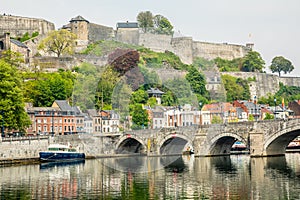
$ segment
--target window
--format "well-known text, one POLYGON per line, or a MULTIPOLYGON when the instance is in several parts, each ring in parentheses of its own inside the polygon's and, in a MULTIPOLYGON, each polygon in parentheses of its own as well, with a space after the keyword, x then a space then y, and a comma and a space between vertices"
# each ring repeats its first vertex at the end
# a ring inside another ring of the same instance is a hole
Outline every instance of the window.
POLYGON ((42 131, 47 132, 47 126, 44 126, 44 130, 42 131))
POLYGON ((42 121, 45 123, 47 123, 47 118, 46 118, 42 121))

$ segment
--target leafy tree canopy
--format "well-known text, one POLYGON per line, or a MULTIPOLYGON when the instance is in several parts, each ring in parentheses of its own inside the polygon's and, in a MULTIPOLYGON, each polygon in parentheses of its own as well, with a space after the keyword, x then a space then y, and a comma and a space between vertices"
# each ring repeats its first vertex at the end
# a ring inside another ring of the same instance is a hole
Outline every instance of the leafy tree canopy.
POLYGON ((193 62, 193 66, 196 66, 194 67, 201 69, 199 70, 205 71, 213 69, 214 65, 215 65, 215 61, 211 60, 207 60, 207 59, 200 57, 196 57, 198 58, 195 58, 193 62))
POLYGON ((242 80, 244 79, 234 77, 229 75, 222 75, 222 81, 226 90, 227 101, 233 102, 235 100, 246 100, 250 99, 250 91, 249 86, 247 80, 242 80))
POLYGON ((53 53, 57 55, 57 57, 59 57, 64 54, 73 54, 74 52, 75 42, 76 38, 77 38, 75 34, 70 32, 70 31, 64 29, 60 29, 62 30, 53 31, 49 33, 47 37, 42 40, 39 44, 38 49, 41 50, 42 50, 48 53, 53 53))
POLYGON ((173 26, 167 18, 161 15, 155 15, 153 19, 154 23, 154 29, 156 33, 161 34, 166 34, 170 35, 173 34, 173 26))
POLYGON ((28 116, 24 109, 25 107, 23 96, 21 88, 21 80, 19 72, 16 67, 5 61, 5 59, 0 59, 0 108, 1 116, 0 114, 1 122, 3 119, 5 128, 9 130, 15 129, 16 130, 24 131, 26 127, 30 126, 30 121, 28 116))
POLYGON ((154 27, 153 20, 153 15, 150 11, 146 11, 144 12, 140 12, 137 17, 137 20, 139 24, 139 27, 142 28, 143 32, 145 32, 145 33, 150 29, 154 27))
POLYGON ((286 74, 292 72, 294 70, 294 66, 292 65, 291 61, 288 60, 282 56, 277 56, 272 59, 272 62, 270 68, 272 72, 272 73, 277 72, 279 74, 279 78, 281 76, 281 72, 284 72, 286 74))
POLYGON ((249 51, 247 55, 243 58, 242 63, 242 71, 247 72, 263 72, 265 62, 264 61, 259 53, 255 51, 249 51))

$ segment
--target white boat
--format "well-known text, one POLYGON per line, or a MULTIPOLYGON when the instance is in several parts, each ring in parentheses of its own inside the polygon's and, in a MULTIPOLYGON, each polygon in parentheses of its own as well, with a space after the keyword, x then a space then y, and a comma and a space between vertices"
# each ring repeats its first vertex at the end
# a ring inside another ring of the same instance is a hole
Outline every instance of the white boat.
POLYGON ((39 157, 41 161, 61 161, 80 160, 85 159, 85 154, 81 152, 77 151, 79 150, 75 148, 68 144, 69 145, 55 144, 51 144, 50 146, 49 144, 47 151, 43 151, 39 152, 39 157))

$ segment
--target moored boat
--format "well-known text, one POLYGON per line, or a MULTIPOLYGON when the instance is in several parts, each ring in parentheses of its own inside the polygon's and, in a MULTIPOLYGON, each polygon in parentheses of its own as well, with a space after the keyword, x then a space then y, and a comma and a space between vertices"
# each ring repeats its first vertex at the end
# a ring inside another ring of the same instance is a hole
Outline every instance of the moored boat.
POLYGON ((39 152, 39 157, 41 161, 61 161, 80 160, 85 159, 85 154, 81 152, 77 151, 79 150, 75 148, 70 145, 55 144, 51 144, 50 146, 49 144, 47 151, 43 151, 39 152))

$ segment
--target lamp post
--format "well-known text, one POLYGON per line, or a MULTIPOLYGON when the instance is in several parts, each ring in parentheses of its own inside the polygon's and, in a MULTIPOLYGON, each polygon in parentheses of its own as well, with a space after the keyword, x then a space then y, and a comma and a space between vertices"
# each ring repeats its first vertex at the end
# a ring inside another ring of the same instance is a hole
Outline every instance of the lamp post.
POLYGON ((199 122, 201 126, 202 124, 202 111, 201 113, 202 107, 202 102, 199 102, 200 111, 199 122))
POLYGON ((256 100, 256 96, 254 96, 254 100, 255 108, 255 121, 257 121, 257 113, 256 100))
POLYGON ((3 134, 4 137, 4 112, 2 109, 1 113, 2 117, 2 131, 1 138, 3 134))
POLYGON ((276 98, 274 98, 274 107, 275 105, 274 117, 276 120, 276 98))

